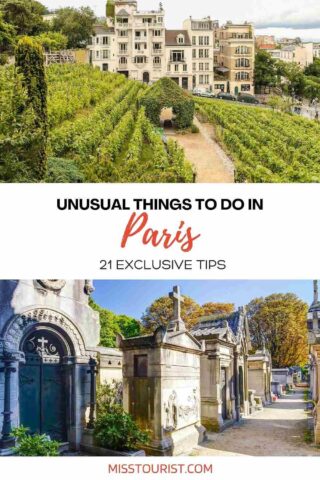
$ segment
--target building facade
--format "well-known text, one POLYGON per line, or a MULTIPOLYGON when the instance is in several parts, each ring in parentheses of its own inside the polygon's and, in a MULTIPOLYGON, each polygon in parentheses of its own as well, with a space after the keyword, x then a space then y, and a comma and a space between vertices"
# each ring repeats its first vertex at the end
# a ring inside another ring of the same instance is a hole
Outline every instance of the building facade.
POLYGON ((152 83, 165 76, 170 77, 186 90, 191 90, 197 88, 217 93, 222 91, 237 94, 241 92, 253 93, 254 45, 254 33, 252 24, 228 24, 220 27, 219 22, 208 17, 198 20, 191 17, 183 22, 183 29, 171 30, 165 28, 165 12, 161 4, 157 10, 139 11, 137 1, 113 0, 108 3, 106 23, 102 25, 96 25, 89 46, 91 63, 104 71, 119 72, 130 78, 147 83, 152 83))
POLYGON ((310 386, 312 398, 315 406, 314 409, 314 429, 315 443, 320 444, 320 305, 318 293, 318 281, 314 281, 314 294, 313 301, 309 309, 308 316, 308 336, 310 360, 310 386))

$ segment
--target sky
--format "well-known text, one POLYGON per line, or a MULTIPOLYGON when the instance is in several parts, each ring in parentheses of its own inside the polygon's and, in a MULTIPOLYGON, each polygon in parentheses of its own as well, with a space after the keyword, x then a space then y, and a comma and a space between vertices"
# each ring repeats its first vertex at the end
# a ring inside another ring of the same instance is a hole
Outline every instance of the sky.
POLYGON ((313 295, 313 286, 312 281, 222 281, 215 280, 209 281, 197 281, 193 280, 187 281, 159 281, 126 281, 98 280, 94 282, 95 290, 93 297, 98 304, 118 314, 125 314, 140 320, 143 313, 150 304, 156 299, 162 296, 168 295, 174 285, 180 285, 182 295, 186 295, 191 297, 200 304, 210 302, 234 303, 236 308, 247 304, 254 298, 267 296, 273 293, 294 293, 308 304, 312 303, 313 295))
MULTIPOLYGON (((201 18, 210 15, 212 19, 217 19, 222 23, 228 20, 236 21, 252 21, 256 24, 257 34, 274 34, 278 37, 286 36, 293 37, 299 36, 306 41, 320 41, 320 0, 226 0, 222 2, 212 2, 212 0, 199 0, 195 2, 190 0, 162 0, 163 5, 166 12, 166 24, 168 28, 180 28, 183 20, 191 16, 201 18)), ((90 6, 99 17, 105 14, 105 0, 40 0, 49 8, 54 9, 65 6, 90 6)), ((158 8, 159 0, 138 0, 138 10, 150 10, 158 8)))

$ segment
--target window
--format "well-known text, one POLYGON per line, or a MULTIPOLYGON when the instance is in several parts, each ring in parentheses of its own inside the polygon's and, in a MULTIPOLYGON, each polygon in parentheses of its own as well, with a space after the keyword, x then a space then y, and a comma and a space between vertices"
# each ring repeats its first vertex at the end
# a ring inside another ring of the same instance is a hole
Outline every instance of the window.
POLYGON ((126 37, 128 36, 128 32, 125 30, 120 30, 119 32, 119 36, 122 37, 126 37))
POLYGON ((185 42, 185 40, 184 35, 180 34, 182 35, 178 35, 177 39, 177 43, 180 44, 184 44, 185 42))
POLYGON ((192 66, 193 71, 196 71, 196 63, 193 63, 192 66))
POLYGON ((210 44, 210 40, 209 36, 205 36, 204 39, 204 45, 209 45, 210 44))
POLYGON ((125 57, 120 57, 119 62, 121 64, 127 64, 127 58, 125 57))
POLYGON ((175 72, 179 72, 179 64, 175 64, 175 72))
POLYGON ((134 355, 134 376, 137 377, 147 377, 148 375, 148 356, 146 355, 134 355))
POLYGON ((204 37, 200 36, 199 39, 199 45, 202 46, 204 45, 204 37))
POLYGON ((108 59, 110 58, 110 54, 109 50, 103 50, 102 53, 102 58, 104 59, 108 59))
POLYGON ((153 63, 156 65, 161 65, 161 58, 159 57, 155 57, 153 63))
POLYGON ((142 23, 151 24, 152 22, 152 18, 146 17, 144 17, 142 21, 144 22, 142 23))
POLYGON ((110 44, 109 37, 105 36, 103 38, 103 43, 102 41, 103 45, 108 45, 110 44))
POLYGON ((238 80, 249 80, 249 73, 247 72, 237 72, 235 76, 235 79, 238 80))
POLYGON ((187 64, 184 64, 183 67, 183 71, 186 72, 187 72, 187 64))
POLYGON ((203 49, 199 49, 199 58, 204 58, 204 50, 203 49))
POLYGON ((195 59, 196 57, 196 49, 193 49, 192 52, 192 58, 195 59))
POLYGON ((180 62, 184 61, 184 51, 178 50, 174 51, 171 51, 171 61, 176 62, 180 62))
POLYGON ((136 56, 135 58, 135 62, 133 63, 141 64, 145 63, 145 57, 141 56, 136 56))
POLYGON ((195 46, 196 44, 196 38, 194 35, 192 38, 192 45, 195 46))
POLYGON ((204 70, 204 64, 203 63, 199 63, 199 70, 202 71, 204 70))
POLYGON ((153 35, 158 37, 161 36, 161 30, 154 30, 153 33, 153 35))
POLYGON ((102 65, 102 70, 104 71, 108 71, 109 69, 109 65, 105 63, 102 65))
POLYGON ((236 67, 243 67, 248 68, 250 67, 250 63, 248 59, 246 58, 240 58, 236 60, 236 67))
POLYGON ((99 59, 100 57, 100 51, 96 51, 96 59, 99 59))
POLYGON ((250 84, 244 84, 242 85, 241 86, 241 90, 242 92, 246 92, 250 91, 250 84))
POLYGON ((206 49, 205 48, 204 53, 205 58, 209 58, 209 49, 206 49))
POLYGON ((205 76, 201 75, 199 77, 199 84, 202 85, 203 85, 204 81, 204 77, 205 76))
POLYGON ((209 75, 206 75, 205 74, 204 79, 205 84, 209 84, 209 75))
POLYGON ((96 37, 96 43, 97 45, 101 42, 100 41, 99 37, 96 37))
POLYGON ((246 46, 240 46, 236 48, 235 53, 238 54, 245 54, 245 55, 250 53, 250 51, 248 47, 246 46))
POLYGON ((208 71, 209 71, 209 63, 205 63, 205 70, 208 71))
POLYGON ((123 53, 127 53, 127 44, 121 43, 119 44, 120 52, 123 53))

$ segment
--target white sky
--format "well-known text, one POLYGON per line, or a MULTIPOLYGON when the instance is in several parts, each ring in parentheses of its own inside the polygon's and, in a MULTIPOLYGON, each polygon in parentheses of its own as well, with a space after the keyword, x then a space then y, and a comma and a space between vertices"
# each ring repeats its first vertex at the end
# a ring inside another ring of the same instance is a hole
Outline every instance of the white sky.
MULTIPOLYGON (((223 22, 227 20, 238 21, 251 21, 255 22, 258 33, 274 33, 278 36, 299 36, 306 40, 320 40, 320 0, 226 0, 222 2, 212 2, 212 0, 199 0, 195 1, 187 0, 162 0, 166 14, 166 24, 168 28, 180 28, 183 20, 191 15, 196 18, 201 18, 208 15, 223 22), (278 27, 270 31, 269 27, 278 27)), ((105 0, 39 0, 47 6, 52 9, 64 6, 90 6, 96 14, 102 16, 105 12, 105 0)), ((138 0, 138 6, 139 10, 157 9, 160 0, 138 0)))

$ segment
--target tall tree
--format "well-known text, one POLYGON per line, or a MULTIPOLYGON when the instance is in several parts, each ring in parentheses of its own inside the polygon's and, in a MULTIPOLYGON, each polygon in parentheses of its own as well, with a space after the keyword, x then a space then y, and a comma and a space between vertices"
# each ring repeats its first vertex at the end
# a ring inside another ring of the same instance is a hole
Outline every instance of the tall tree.
POLYGON ((47 11, 46 7, 36 0, 1 0, 0 7, 0 11, 2 12, 4 20, 15 27, 17 35, 35 35, 44 31, 46 27, 43 16, 47 11))
POLYGON ((215 315, 227 315, 233 313, 235 308, 234 304, 228 303, 218 303, 210 302, 203 305, 202 306, 202 311, 204 316, 215 315))
POLYGON ((125 315, 118 315, 100 306, 91 298, 90 299, 89 304, 93 309, 99 313, 100 323, 101 328, 100 335, 100 345, 107 347, 116 347, 116 335, 120 333, 126 338, 127 338, 139 335, 141 332, 141 323, 133 318, 125 315))
POLYGON ((320 58, 315 58, 313 63, 306 67, 305 71, 305 75, 309 76, 320 77, 320 58))
POLYGON ((68 48, 81 48, 86 45, 93 31, 93 26, 96 18, 91 8, 87 7, 81 7, 79 9, 68 7, 57 10, 52 21, 52 29, 65 35, 68 39, 68 48))
POLYGON ((277 69, 277 64, 276 60, 271 57, 270 53, 264 50, 258 50, 256 54, 255 59, 254 76, 255 86, 258 90, 264 87, 276 87, 279 83, 279 79, 277 69))
POLYGON ((13 48, 15 40, 15 28, 4 20, 3 15, 0 10, 0 54, 6 52, 10 51, 13 48))
POLYGON ((264 298, 257 298, 251 301, 247 307, 249 319, 249 325, 253 348, 258 349, 265 345, 271 354, 274 368, 279 368, 297 365, 304 365, 307 361, 308 356, 307 333, 307 316, 308 306, 294 294, 289 293, 287 294, 274 294, 264 298))
MULTIPOLYGON (((160 326, 167 326, 168 322, 173 316, 173 303, 171 298, 165 296, 157 299, 148 307, 142 317, 142 322, 147 331, 153 331, 160 326)), ((181 305, 181 318, 185 321, 187 328, 192 327, 202 315, 202 310, 200 305, 191 298, 187 296, 184 296, 184 301, 181 305)))
POLYGON ((19 40, 16 50, 16 66, 17 74, 21 76, 23 85, 26 89, 27 95, 26 103, 24 108, 31 107, 34 114, 34 135, 32 144, 24 153, 24 160, 31 168, 35 177, 40 181, 45 177, 47 159, 46 150, 48 130, 47 93, 47 83, 45 71, 43 50, 42 46, 33 39, 29 37, 24 37, 19 40))

